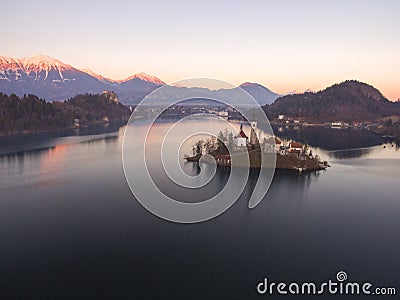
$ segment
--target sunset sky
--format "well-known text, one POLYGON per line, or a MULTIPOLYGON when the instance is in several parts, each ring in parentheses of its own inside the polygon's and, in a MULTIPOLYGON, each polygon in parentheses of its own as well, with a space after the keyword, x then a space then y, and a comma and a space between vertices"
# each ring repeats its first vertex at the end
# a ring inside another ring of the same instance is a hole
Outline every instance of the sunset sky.
POLYGON ((192 77, 210 77, 238 84, 245 81, 258 82, 278 93, 286 93, 294 90, 301 91, 308 89, 317 90, 347 79, 357 79, 371 84, 380 89, 385 96, 393 100, 400 98, 400 1, 207 1, 76 1, 54 1, 6 1, 1 4, 2 22, 0 29, 0 56, 24 57, 39 53, 46 54, 79 68, 88 68, 107 77, 121 79, 138 72, 145 72, 156 76, 168 83, 192 77))

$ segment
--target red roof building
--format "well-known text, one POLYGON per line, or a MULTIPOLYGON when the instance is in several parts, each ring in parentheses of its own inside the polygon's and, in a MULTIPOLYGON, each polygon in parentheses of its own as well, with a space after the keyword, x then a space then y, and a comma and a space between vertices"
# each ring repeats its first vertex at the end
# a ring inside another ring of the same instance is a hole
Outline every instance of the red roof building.
POLYGON ((240 129, 239 136, 243 138, 246 138, 247 140, 247 137, 243 130, 243 127, 241 123, 240 129))
POLYGON ((295 150, 297 151, 301 151, 303 148, 303 144, 299 142, 292 142, 294 141, 290 142, 289 147, 291 151, 295 150))

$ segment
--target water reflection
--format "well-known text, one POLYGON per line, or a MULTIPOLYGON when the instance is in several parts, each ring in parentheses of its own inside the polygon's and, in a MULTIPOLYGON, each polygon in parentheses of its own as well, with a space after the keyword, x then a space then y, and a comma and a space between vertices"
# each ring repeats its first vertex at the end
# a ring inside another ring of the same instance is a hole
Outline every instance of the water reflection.
MULTIPOLYGON (((275 175, 269 190, 263 201, 267 202, 273 202, 282 201, 282 197, 287 205, 299 205, 305 197, 311 185, 317 183, 319 176, 325 171, 315 172, 306 172, 300 173, 296 171, 286 170, 276 170, 275 175), (281 196, 285 194, 285 198, 281 196)), ((258 178, 258 170, 251 170, 248 182, 244 191, 242 197, 248 200, 250 197, 258 178)))
POLYGON ((0 154, 0 188, 9 188, 20 187, 25 185, 44 184, 48 185, 58 182, 58 178, 60 178, 76 167, 77 160, 81 159, 82 152, 86 154, 87 159, 85 163, 90 161, 92 154, 100 150, 119 142, 120 134, 117 133, 109 135, 107 134, 94 137, 86 137, 44 138, 39 139, 36 145, 32 143, 32 149, 23 151, 17 146, 13 153, 7 153, 11 149, 7 148, 6 154, 0 154))
POLYGON ((356 149, 338 150, 329 151, 330 158, 331 157, 337 159, 343 159, 356 158, 364 156, 366 156, 371 152, 371 148, 360 148, 356 149))
POLYGON ((0 155, 8 154, 12 154, 34 150, 44 150, 59 144, 63 141, 63 138, 68 138, 68 142, 79 142, 84 140, 86 136, 88 141, 93 136, 105 134, 112 134, 117 132, 124 128, 124 124, 120 123, 112 123, 107 126, 100 125, 85 128, 65 130, 61 131, 37 133, 24 135, 16 135, 4 137, 0 137, 0 155))
MULTIPOLYGON (((196 291, 204 292, 203 298, 250 298, 257 282, 266 275, 281 281, 309 279, 332 278, 339 269, 348 270, 353 278, 394 286, 399 275, 398 256, 400 249, 398 234, 400 209, 398 204, 399 150, 393 143, 372 147, 360 157, 348 159, 332 159, 332 168, 322 172, 305 173, 277 170, 269 192, 256 209, 248 210, 247 203, 258 177, 258 170, 251 170, 248 182, 240 199, 225 214, 208 222, 188 226, 160 220, 149 213, 134 200, 124 179, 121 161, 122 128, 119 133, 95 136, 54 138, 48 139, 45 149, 42 141, 32 145, 34 150, 29 150, 0 156, 0 208, 1 231, 0 248, 2 252, 0 264, 4 271, 3 285, 14 294, 17 287, 24 286, 23 291, 30 295, 38 287, 53 298, 71 291, 82 297, 82 290, 99 291, 99 286, 105 287, 114 298, 135 298, 149 298, 149 284, 156 282, 160 286, 150 296, 180 295, 187 299, 196 291), (62 291, 58 288, 60 282, 68 283, 62 291)), ((229 169, 218 168, 214 181, 210 182, 210 193, 223 187, 229 175, 229 169)), ((197 164, 188 162, 182 164, 187 171, 196 174, 200 171, 197 164)), ((194 200, 192 191, 186 191, 179 197, 194 200)), ((328 156, 329 152, 319 148, 316 152, 328 156)), ((337 156, 346 156, 334 150, 337 156)))
MULTIPOLYGON (((273 126, 274 132, 279 136, 286 139, 293 139, 303 143, 306 142, 312 146, 328 150, 354 149, 359 148, 365 148, 375 146, 382 144, 382 138, 378 135, 366 130, 355 130, 350 128, 344 129, 339 129, 319 127, 302 127, 297 130, 291 127, 285 127, 280 131, 278 126, 273 126)), ((361 151, 359 154, 364 155, 361 151)))

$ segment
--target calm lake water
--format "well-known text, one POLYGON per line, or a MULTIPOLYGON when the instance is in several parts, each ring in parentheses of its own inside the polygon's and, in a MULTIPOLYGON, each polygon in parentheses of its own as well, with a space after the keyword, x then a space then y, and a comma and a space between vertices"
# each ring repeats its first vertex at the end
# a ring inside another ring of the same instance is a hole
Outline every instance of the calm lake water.
MULTIPOLYGON (((255 297, 279 299, 299 299, 301 296, 258 296, 255 286, 266 277, 273 282, 322 282, 335 279, 338 271, 345 271, 352 282, 372 282, 374 286, 395 287, 400 293, 400 240, 398 232, 400 225, 400 149, 393 144, 382 145, 381 138, 368 132, 314 128, 297 130, 286 128, 275 128, 276 135, 308 142, 322 158, 328 160, 332 167, 319 173, 276 172, 271 188, 263 201, 252 211, 246 207, 258 173, 253 171, 245 190, 236 203, 222 215, 208 222, 186 225, 172 223, 156 217, 143 208, 133 197, 124 177, 121 158, 123 129, 110 127, 82 131, 73 136, 51 136, 47 134, 0 139, 0 291, 11 298, 36 298, 185 299, 247 299, 255 297)), ((219 169, 206 191, 211 195, 219 191, 229 176, 229 170, 219 169)), ((198 167, 190 162, 183 166, 190 172, 198 172, 198 167)), ((194 198, 190 191, 179 191, 181 198, 194 198)), ((334 299, 345 299, 347 296, 330 296, 334 299)), ((204 122, 204 126, 215 126, 219 124, 204 122)))

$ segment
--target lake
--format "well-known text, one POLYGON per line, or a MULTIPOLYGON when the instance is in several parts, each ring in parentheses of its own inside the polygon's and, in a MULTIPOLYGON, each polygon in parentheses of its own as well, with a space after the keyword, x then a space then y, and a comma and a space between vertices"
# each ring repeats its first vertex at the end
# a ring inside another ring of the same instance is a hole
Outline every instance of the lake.
MULTIPOLYGON (((355 131, 351 129, 308 128, 296 130, 292 128, 273 128, 279 137, 307 141, 314 151, 333 166, 325 171, 305 173, 277 171, 266 197, 255 209, 248 209, 247 204, 258 175, 256 171, 252 171, 244 192, 231 208, 217 218, 198 224, 181 224, 169 222, 152 215, 135 200, 124 177, 121 157, 124 128, 111 126, 58 135, 45 134, 0 138, 0 258, 1 292, 11 298, 36 298, 189 299, 248 299, 258 297, 281 299, 310 299, 306 296, 257 295, 256 285, 266 278, 275 282, 323 282, 335 278, 338 271, 345 271, 351 281, 372 283, 376 286, 400 288, 400 239, 398 233, 400 226, 400 152, 397 145, 390 143, 382 144, 380 137, 366 131, 355 131)), ((229 169, 220 168, 201 197, 213 195, 224 186, 230 175, 229 169)), ((154 166, 153 174, 167 192, 179 194, 182 200, 201 201, 190 191, 173 191, 154 166)), ((193 163, 182 163, 187 172, 197 173, 200 169, 193 163)), ((219 126, 217 124, 199 120, 205 126, 219 126)), ((164 126, 169 122, 165 121, 158 126, 164 126)), ((342 296, 330 296, 336 300, 342 296)), ((392 300, 396 296, 385 296, 392 300)), ((185 151, 190 152, 189 144, 185 151)))

